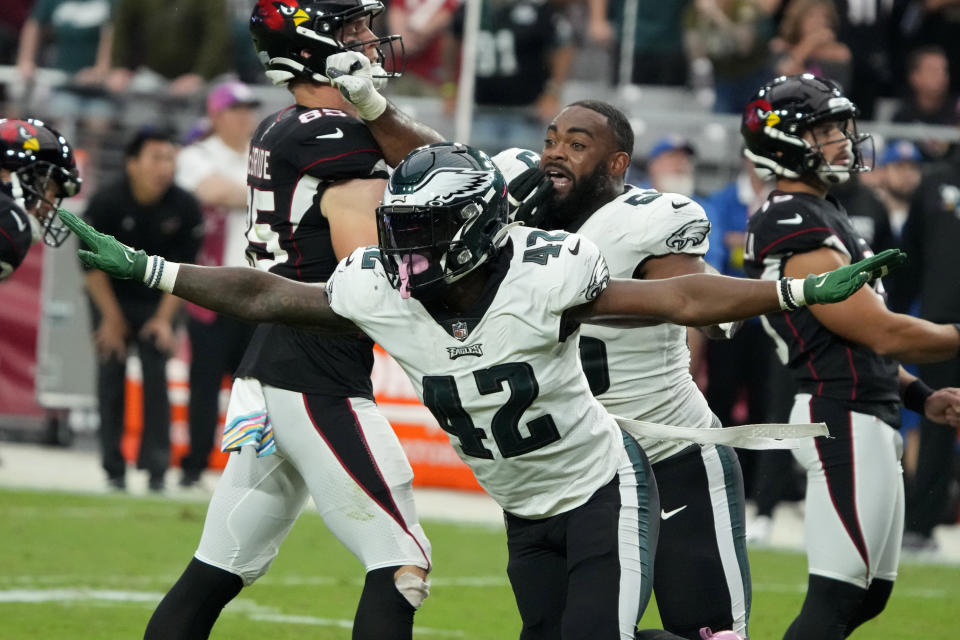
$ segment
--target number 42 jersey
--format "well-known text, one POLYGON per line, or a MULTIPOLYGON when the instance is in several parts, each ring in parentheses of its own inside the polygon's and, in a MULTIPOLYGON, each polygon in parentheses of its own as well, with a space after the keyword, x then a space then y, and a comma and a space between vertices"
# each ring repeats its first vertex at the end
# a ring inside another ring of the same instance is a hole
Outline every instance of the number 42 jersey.
POLYGON ((351 320, 395 358, 411 380, 419 396, 449 436, 453 446, 481 484, 506 512, 528 518, 548 517, 581 506, 616 474, 617 449, 624 446, 616 423, 592 395, 578 358, 577 328, 564 319, 566 310, 593 300, 608 283, 607 267, 595 244, 579 236, 515 227, 490 267, 492 274, 475 308, 455 315, 428 308, 415 298, 403 299, 384 269, 379 248, 359 249, 341 263, 326 287, 332 310, 351 320))

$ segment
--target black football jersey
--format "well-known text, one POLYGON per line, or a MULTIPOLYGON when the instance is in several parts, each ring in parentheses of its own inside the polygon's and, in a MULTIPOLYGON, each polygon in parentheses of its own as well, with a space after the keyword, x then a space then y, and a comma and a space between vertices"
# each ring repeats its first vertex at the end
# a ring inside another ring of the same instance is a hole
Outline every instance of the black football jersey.
POLYGON ((14 200, 4 193, 0 192, 0 281, 11 275, 21 263, 25 257, 32 243, 31 224, 27 214, 16 204, 14 200))
MULTIPOLYGON (((822 325, 806 307, 796 311, 768 314, 764 319, 764 325, 776 343, 778 352, 798 381, 801 392, 851 402, 862 411, 892 422, 891 406, 899 402, 897 363, 876 353, 867 347, 841 338, 822 325)), ((865 241, 858 234, 842 206, 831 196, 823 199, 807 194, 774 191, 763 206, 749 221, 744 267, 749 277, 773 280, 782 278, 784 264, 792 255, 829 247, 846 255, 854 262, 874 254, 865 241)), ((871 285, 882 294, 882 286, 878 278, 871 285)))
MULTIPOLYGON (((339 263, 331 245, 330 228, 318 205, 325 190, 336 182, 354 179, 387 179, 388 171, 380 149, 364 123, 340 110, 294 105, 268 117, 258 127, 252 141, 248 161, 249 210, 247 232, 247 259, 253 266, 287 278, 305 282, 325 282, 339 263)), ((322 336, 280 325, 259 325, 236 374, 289 390, 347 397, 372 397, 371 373, 373 361, 372 342, 361 333, 354 336, 322 336)))
MULTIPOLYGON (((477 35, 475 102, 481 105, 530 105, 543 93, 551 74, 550 57, 555 49, 570 46, 574 34, 569 21, 549 2, 542 0, 523 0, 516 2, 483 2, 480 29, 477 35)), ((459 38, 463 31, 465 5, 461 5, 454 17, 453 31, 459 38)))

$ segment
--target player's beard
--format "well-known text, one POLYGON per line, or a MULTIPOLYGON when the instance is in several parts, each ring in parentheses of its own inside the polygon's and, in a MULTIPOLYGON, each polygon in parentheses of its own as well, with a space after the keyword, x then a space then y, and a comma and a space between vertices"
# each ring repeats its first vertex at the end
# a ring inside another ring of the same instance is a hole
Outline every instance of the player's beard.
POLYGON ((612 177, 605 164, 601 161, 590 174, 574 180, 573 186, 565 196, 560 197, 554 192, 547 203, 548 209, 542 225, 546 230, 555 229, 575 230, 591 214, 616 196, 612 191, 611 183, 612 177))

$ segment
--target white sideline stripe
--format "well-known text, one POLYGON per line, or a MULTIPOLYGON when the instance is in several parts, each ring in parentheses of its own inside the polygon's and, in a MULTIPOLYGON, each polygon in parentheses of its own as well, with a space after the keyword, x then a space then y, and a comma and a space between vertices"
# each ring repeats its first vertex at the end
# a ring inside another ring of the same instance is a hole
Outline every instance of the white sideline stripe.
MULTIPOLYGON (((905 597, 923 599, 943 599, 951 597, 946 589, 914 588, 903 588, 893 587, 899 597, 905 597)), ((779 584, 775 583, 754 583, 752 586, 753 592, 757 591, 775 593, 805 593, 807 588, 806 583, 779 584)))
MULTIPOLYGON (((27 590, 12 590, 0 591, 0 603, 25 603, 30 604, 54 602, 98 601, 154 604, 160 601, 164 594, 157 592, 141 592, 75 588, 71 589, 27 590)), ((292 624, 333 627, 351 629, 353 625, 353 620, 321 618, 310 616, 287 615, 277 612, 275 608, 261 605, 248 599, 236 599, 225 609, 253 620, 292 624)), ((414 635, 428 635, 438 637, 464 637, 464 632, 457 630, 448 630, 417 626, 414 635)))
MULTIPOLYGON (((64 587, 49 589, 0 589, 0 603, 37 603, 59 601, 98 600, 124 602, 158 602, 165 594, 158 592, 143 592, 137 591, 64 587)), ((456 578, 431 578, 431 587, 484 587, 509 586, 508 579, 496 576, 480 576, 456 578)), ((324 576, 310 577, 294 577, 279 579, 261 578, 257 583, 287 586, 328 586, 345 584, 343 580, 324 576)), ((77 576, 0 576, 0 583, 15 583, 25 585, 77 580, 77 576)), ((805 593, 807 584, 799 583, 753 583, 752 591, 776 593, 805 593)), ((945 589, 923 588, 898 588, 896 590, 898 596, 922 599, 942 599, 951 597, 945 589)), ((269 607, 263 607, 245 598, 237 598, 228 605, 229 610, 266 613, 274 611, 269 607)), ((170 576, 141 577, 135 578, 114 576, 97 578, 111 582, 169 582, 174 578, 170 576)), ((353 586, 362 585, 362 579, 345 581, 353 586)))
MULTIPOLYGON (((283 586, 333 586, 347 584, 354 586, 362 586, 364 582, 362 578, 344 579, 326 576, 297 576, 273 578, 266 576, 257 580, 257 584, 283 586)), ((478 588, 508 586, 510 581, 504 576, 477 576, 475 577, 430 577, 430 584, 434 587, 474 587, 478 588)), ((52 575, 36 576, 32 575, 10 576, 0 575, 0 585, 14 584, 23 586, 68 584, 75 584, 80 576, 76 575, 52 575)), ((178 576, 172 574, 164 576, 160 575, 150 576, 98 576, 97 580, 101 582, 126 586, 164 584, 175 582, 178 576)), ((77 591, 79 588, 63 587, 63 590, 77 591)))

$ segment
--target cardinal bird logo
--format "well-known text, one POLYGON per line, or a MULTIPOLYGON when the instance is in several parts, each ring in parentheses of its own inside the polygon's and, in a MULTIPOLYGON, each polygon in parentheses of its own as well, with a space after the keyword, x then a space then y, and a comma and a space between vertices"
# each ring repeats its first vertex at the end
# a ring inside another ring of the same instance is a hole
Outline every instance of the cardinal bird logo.
POLYGON ((292 20, 295 26, 298 26, 309 19, 308 14, 301 8, 296 0, 258 0, 258 11, 265 24, 272 30, 279 31, 284 29, 286 22, 288 18, 292 20))
POLYGON ((37 138, 37 130, 34 125, 27 122, 15 120, 5 120, 0 123, 0 139, 10 144, 15 144, 20 143, 22 149, 26 150, 35 151, 39 151, 39 142, 37 138))
POLYGON ((764 126, 775 126, 780 120, 778 116, 772 112, 772 106, 767 100, 761 99, 757 99, 746 106, 746 118, 745 123, 748 129, 752 131, 757 131, 764 126))

